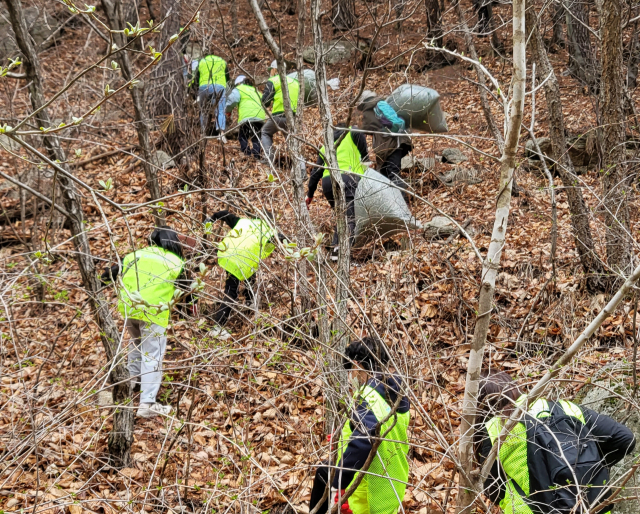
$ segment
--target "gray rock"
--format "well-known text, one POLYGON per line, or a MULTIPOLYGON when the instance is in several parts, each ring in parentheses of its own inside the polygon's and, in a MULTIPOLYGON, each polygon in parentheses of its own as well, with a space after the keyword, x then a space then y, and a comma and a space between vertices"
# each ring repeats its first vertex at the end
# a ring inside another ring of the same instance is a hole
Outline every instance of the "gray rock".
MULTIPOLYGON (((359 50, 359 46, 349 41, 341 40, 332 40, 323 43, 323 52, 325 55, 325 59, 327 64, 331 65, 350 60, 359 50)), ((315 55, 313 46, 303 48, 303 57, 304 61, 311 64, 315 64, 315 55)))
POLYGON ((436 174, 437 177, 445 186, 452 187, 458 184, 464 184, 473 185, 483 182, 479 171, 474 168, 471 168, 456 166, 453 169, 443 174, 436 174))
POLYGON ((163 151, 160 150, 156 152, 154 163, 155 165, 162 169, 166 169, 175 168, 176 166, 174 161, 170 155, 163 151))
MULTIPOLYGON (((29 32, 35 43, 37 50, 41 50, 52 46, 55 42, 55 37, 48 38, 60 27, 60 22, 43 10, 37 7, 28 7, 24 9, 25 19, 29 32)), ((5 9, 0 9, 0 34, 4 35, 0 38, 0 59, 5 66, 7 58, 14 58, 20 55, 20 54, 11 25, 8 13, 5 9)))
MULTIPOLYGON (((611 469, 611 480, 614 480, 630 469, 639 452, 638 442, 640 441, 640 413, 636 410, 628 411, 628 404, 618 396, 631 397, 631 392, 623 382, 611 382, 607 380, 596 382, 587 392, 579 403, 597 412, 611 417, 619 422, 623 422, 634 434, 637 442, 635 451, 611 469)), ((638 479, 636 474, 636 478, 632 478, 627 484, 626 490, 621 493, 622 496, 636 496, 636 498, 617 504, 614 512, 624 514, 640 514, 640 497, 637 484, 638 479)))
POLYGON ((468 160, 467 156, 463 152, 457 148, 445 148, 442 152, 442 163, 458 164, 468 160))
POLYGON ((401 170, 406 170, 417 169, 420 171, 427 171, 435 166, 435 159, 432 157, 418 157, 411 155, 406 155, 401 162, 401 170))
POLYGON ((424 225, 425 230, 424 235, 427 240, 436 239, 443 239, 448 237, 458 230, 457 226, 449 219, 443 216, 437 216, 424 225))

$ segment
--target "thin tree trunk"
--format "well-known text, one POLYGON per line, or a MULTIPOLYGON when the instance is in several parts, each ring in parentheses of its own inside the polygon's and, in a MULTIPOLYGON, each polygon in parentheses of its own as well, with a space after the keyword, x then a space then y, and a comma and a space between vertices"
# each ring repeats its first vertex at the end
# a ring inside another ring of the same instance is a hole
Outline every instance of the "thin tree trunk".
POLYGON ((508 118, 504 149, 502 156, 498 198, 496 204, 496 215, 491 240, 482 271, 482 283, 479 296, 478 313, 469 357, 460 428, 459 456, 461 468, 457 505, 457 513, 470 513, 476 497, 476 485, 471 477, 474 464, 473 447, 479 378, 483 360, 483 354, 492 313, 496 278, 500 265, 501 254, 506 242, 506 236, 510 206, 513 174, 516 164, 515 160, 523 115, 526 77, 525 20, 525 0, 513 0, 513 70, 511 107, 508 118))
POLYGON ((356 13, 356 4, 355 0, 331 0, 332 12, 332 18, 331 18, 334 28, 339 31, 347 31, 354 28, 357 20, 356 13))
POLYGON ((627 88, 629 93, 633 93, 637 86, 638 72, 638 66, 640 62, 640 40, 638 32, 638 22, 636 21, 633 28, 631 40, 629 44, 629 57, 627 65, 627 88))
POLYGON ((551 155, 555 165, 555 169, 560 177, 567 195, 571 217, 571 223, 574 241, 584 272, 587 277, 587 287, 591 292, 603 289, 602 278, 602 264, 595 250, 595 246, 589 223, 589 211, 586 205, 581 189, 578 185, 573 164, 567 150, 567 144, 565 136, 565 127, 560 90, 556 75, 547 55, 541 34, 538 28, 538 22, 534 8, 530 1, 526 16, 527 30, 530 35, 529 39, 532 53, 541 80, 546 80, 544 87, 545 95, 549 117, 549 133, 551 144, 551 155))
POLYGON ((553 25, 552 30, 552 37, 550 43, 550 47, 565 47, 565 39, 563 31, 564 9, 562 5, 562 0, 556 0, 553 5, 553 10, 552 21, 553 25))
MULTIPOLYGON (((494 138, 499 151, 503 154, 504 146, 504 140, 502 134, 497 125, 492 115, 487 95, 486 80, 484 73, 478 64, 474 64, 474 66, 478 80, 478 88, 482 109, 490 131, 494 138)), ((454 0, 456 12, 459 22, 464 34, 465 44, 470 55, 474 61, 478 62, 478 57, 472 35, 468 27, 461 4, 461 0, 454 0)))
MULTIPOLYGON (((156 169, 154 165, 155 161, 155 150, 152 146, 144 92, 142 81, 130 88, 134 111, 135 126, 138 136, 139 145, 142 151, 143 157, 142 165, 144 170, 148 189, 152 200, 157 200, 162 197, 156 169)), ((122 0, 102 0, 103 9, 108 22, 113 40, 119 48, 126 44, 124 35, 117 31, 122 30, 125 26, 122 0)), ((117 59, 125 81, 130 81, 135 75, 133 71, 128 52, 126 50, 119 53, 117 59)), ((154 213, 154 218, 156 225, 164 225, 164 212, 157 209, 154 213)))
POLYGON ((440 0, 425 0, 425 4, 427 23, 427 37, 432 41, 434 46, 442 47, 443 43, 442 14, 439 1, 440 0))
POLYGON ((628 197, 631 192, 627 170, 625 145, 626 141, 624 108, 625 90, 625 76, 623 63, 622 16, 625 3, 621 0, 608 0, 604 3, 598 2, 601 22, 602 45, 601 105, 601 109, 603 168, 604 172, 602 177, 605 214, 607 261, 612 270, 623 278, 632 271, 632 261, 628 197))
MULTIPOLYGON (((89 296, 95 319, 100 331, 101 340, 111 366, 110 378, 113 385, 113 400, 115 405, 131 405, 129 374, 122 355, 118 353, 120 337, 119 331, 110 313, 108 301, 101 292, 85 227, 81 199, 72 180, 60 172, 58 179, 61 184, 64 208, 67 212, 76 252, 76 260, 82 277, 83 285, 89 296)), ((43 85, 38 72, 41 68, 38 56, 30 38, 24 16, 21 0, 5 0, 18 46, 21 52, 28 83, 31 103, 34 110, 41 109, 45 102, 43 85)), ((113 427, 108 440, 108 446, 113 465, 117 467, 127 467, 130 462, 130 449, 133 439, 134 416, 132 408, 121 408, 115 410, 113 418, 113 427)), ((60 162, 59 166, 68 171, 67 160, 58 138, 55 134, 43 135, 43 143, 50 160, 60 162)), ((52 127, 47 109, 42 109, 35 117, 40 127, 52 127)))
MULTIPOLYGON (((185 42, 182 36, 177 43, 170 47, 153 71, 152 78, 153 88, 150 97, 149 107, 154 118, 162 117, 165 119, 161 123, 165 138, 165 147, 171 154, 175 155, 188 146, 188 123, 186 115, 185 99, 186 93, 183 75, 185 64, 182 56, 185 42)), ((161 32, 161 47, 165 47, 172 36, 179 34, 182 0, 163 0, 161 4, 161 16, 164 20, 161 32)))
POLYGON ((588 86, 591 92, 595 91, 597 85, 599 73, 591 42, 591 36, 589 28, 589 5, 586 0, 564 0, 564 6, 566 14, 567 36, 569 60, 569 71, 573 77, 588 86))
POLYGON ((323 37, 321 23, 321 0, 311 0, 311 19, 313 34, 315 61, 316 85, 318 100, 318 108, 321 120, 327 165, 329 169, 335 203, 335 211, 339 243, 338 264, 336 282, 335 302, 337 307, 334 320, 333 333, 333 351, 328 362, 332 378, 337 378, 337 382, 332 390, 340 396, 347 390, 347 377, 342 361, 348 338, 347 325, 349 285, 350 253, 350 237, 347 219, 345 188, 338 165, 334 144, 333 123, 328 93, 325 59, 323 49, 323 37))

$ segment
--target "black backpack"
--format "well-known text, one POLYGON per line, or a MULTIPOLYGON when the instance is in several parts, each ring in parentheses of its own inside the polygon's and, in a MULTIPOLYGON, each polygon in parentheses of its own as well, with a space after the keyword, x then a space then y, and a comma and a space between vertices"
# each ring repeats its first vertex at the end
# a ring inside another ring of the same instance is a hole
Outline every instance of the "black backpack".
POLYGON ((565 413, 561 405, 557 402, 548 401, 550 416, 539 418, 527 414, 524 419, 527 430, 527 447, 530 494, 526 498, 519 486, 519 492, 533 511, 542 514, 587 514, 579 506, 576 510, 576 504, 580 505, 579 494, 587 508, 592 507, 609 478, 609 471, 605 465, 595 437, 589 434, 588 428, 578 419, 565 413))

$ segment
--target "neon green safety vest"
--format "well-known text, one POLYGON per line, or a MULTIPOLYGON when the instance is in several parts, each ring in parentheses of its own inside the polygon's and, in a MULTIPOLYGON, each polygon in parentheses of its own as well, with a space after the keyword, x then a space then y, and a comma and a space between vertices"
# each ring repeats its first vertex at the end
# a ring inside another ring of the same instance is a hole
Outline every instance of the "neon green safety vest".
MULTIPOLYGON (((524 423, 518 423, 512 430, 500 447, 499 454, 499 459, 503 469, 507 476, 505 496, 499 504, 505 514, 532 514, 531 508, 527 505, 514 486, 513 481, 523 490, 527 497, 530 493, 530 486, 528 464, 526 427, 524 423)), ((538 399, 528 408, 528 415, 541 419, 550 416, 550 408, 546 399, 538 399)), ((504 417, 494 416, 485 425, 493 446, 498 438, 504 423, 504 417)), ((567 415, 577 417, 584 425, 585 421, 582 411, 577 405, 562 399, 559 403, 567 415)), ((517 406, 526 400, 526 396, 521 396, 516 402, 517 406)))
MULTIPOLYGON (((359 151, 351 136, 351 132, 348 132, 336 149, 338 167, 341 171, 354 173, 360 175, 364 175, 366 169, 361 160, 361 156, 359 151)), ((325 145, 320 150, 320 154, 326 167, 327 163, 325 157, 325 145)), ((326 177, 330 175, 330 169, 325 169, 323 173, 323 177, 326 177)))
MULTIPOLYGON (((275 75, 268 80, 273 83, 274 87, 275 93, 272 111, 274 113, 279 113, 284 112, 283 95, 280 77, 279 75, 275 75)), ((291 77, 287 77, 288 89, 293 112, 296 112, 299 94, 299 83, 297 79, 291 77)))
POLYGON ((200 87, 212 84, 217 84, 226 87, 227 83, 225 74, 227 65, 226 60, 214 55, 209 55, 200 59, 198 64, 199 76, 199 85, 200 87))
MULTIPOLYGON (((397 413, 390 417, 380 428, 381 437, 393 424, 393 427, 379 446, 376 454, 370 466, 359 485, 347 502, 354 514, 395 514, 403 500, 409 473, 409 465, 407 457, 408 449, 408 427, 411 413, 407 412, 403 414, 397 413)), ((365 385, 360 392, 360 398, 364 399, 379 421, 387 416, 391 408, 382 396, 372 387, 365 385)), ((339 465, 343 453, 346 449, 352 432, 349 420, 343 427, 338 447, 337 465, 339 465)))
POLYGON ((122 281, 124 288, 119 290, 119 310, 125 318, 147 321, 167 328, 170 314, 167 303, 173 298, 175 290, 175 281, 183 270, 184 262, 180 257, 160 247, 152 246, 126 255, 122 262, 122 281), (134 292, 139 293, 143 300, 152 306, 142 305, 132 297, 134 292))
POLYGON ((251 277, 257 270, 261 259, 267 258, 274 250, 275 246, 267 241, 274 235, 273 231, 263 220, 251 219, 240 219, 235 226, 222 241, 218 255, 218 264, 225 270, 241 280, 245 280, 251 277))
POLYGON ((266 114, 261 102, 261 97, 256 88, 245 84, 241 84, 236 87, 240 95, 240 102, 238 106, 238 122, 248 118, 258 118, 262 120, 266 119, 266 114))

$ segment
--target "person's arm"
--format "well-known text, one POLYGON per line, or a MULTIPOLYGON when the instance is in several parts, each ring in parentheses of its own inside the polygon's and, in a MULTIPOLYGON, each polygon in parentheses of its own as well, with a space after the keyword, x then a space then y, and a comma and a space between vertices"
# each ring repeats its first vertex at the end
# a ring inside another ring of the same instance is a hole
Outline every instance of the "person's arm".
POLYGON ((365 162, 369 160, 368 153, 368 148, 367 144, 366 135, 362 132, 357 132, 351 131, 351 136, 361 156, 361 162, 365 162))
POLYGON ((334 473, 333 487, 337 489, 346 489, 349 485, 358 471, 362 468, 372 450, 373 440, 377 423, 377 418, 364 399, 361 401, 352 417, 353 418, 347 422, 351 423, 353 431, 341 459, 338 463, 338 468, 334 473))
POLYGON ((112 281, 115 281, 120 272, 120 264, 115 264, 108 268, 104 271, 101 276, 101 282, 105 285, 112 281))
POLYGON ((324 162, 322 158, 319 153, 316 164, 313 168, 310 176, 308 185, 307 198, 313 198, 315 193, 317 189, 318 184, 322 178, 324 171, 324 162))
POLYGON ((231 113, 240 103, 241 97, 240 93, 236 87, 227 95, 226 105, 226 109, 225 109, 227 113, 231 113))
POLYGON ((613 466, 634 450, 636 442, 633 434, 629 428, 607 416, 596 412, 584 406, 580 406, 584 416, 586 426, 589 431, 589 435, 593 436, 599 447, 607 467, 613 466))
POLYGON ((270 106, 275 96, 275 87, 272 81, 267 81, 264 90, 262 97, 261 103, 265 108, 270 106))
POLYGON ((229 68, 227 63, 225 63, 225 78, 227 83, 231 82, 231 77, 229 72, 229 68))
MULTIPOLYGON (((497 458, 493 464, 488 477, 484 483, 484 494, 490 499, 493 504, 499 504, 504 497, 506 492, 505 482, 506 483, 505 475, 497 458)), ((492 449, 492 445, 487 429, 483 426, 477 431, 480 438, 480 448, 477 456, 479 465, 482 465, 492 449)))
POLYGON ((232 230, 236 225, 240 219, 239 217, 232 213, 227 210, 221 210, 213 214, 207 221, 214 222, 220 220, 227 224, 232 230))

